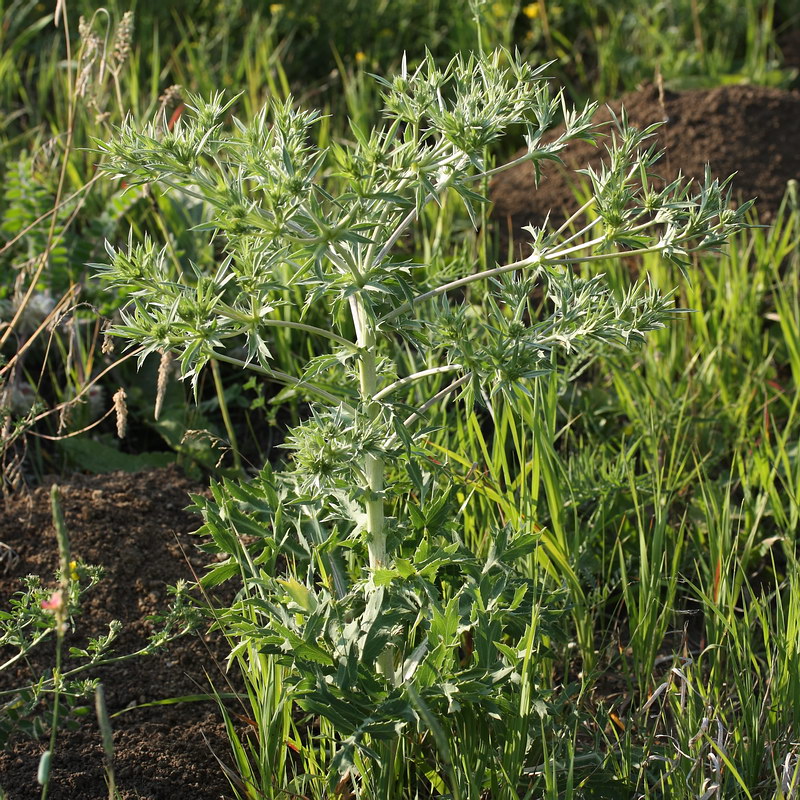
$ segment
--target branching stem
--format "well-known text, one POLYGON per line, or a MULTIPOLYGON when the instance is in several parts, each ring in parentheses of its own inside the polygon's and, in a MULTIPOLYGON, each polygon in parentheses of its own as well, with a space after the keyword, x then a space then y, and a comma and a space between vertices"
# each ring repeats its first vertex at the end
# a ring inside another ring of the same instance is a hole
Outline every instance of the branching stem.
POLYGON ((221 361, 253 371, 285 384, 305 389, 337 406, 341 406, 351 413, 355 414, 355 410, 352 406, 321 387, 309 382, 297 378, 279 370, 267 369, 251 362, 245 362, 239 359, 215 352, 214 358, 221 361))
POLYGON ((413 413, 404 421, 404 425, 407 427, 413 424, 424 416, 427 411, 440 401, 467 383, 473 377, 473 373, 468 373, 454 381, 423 404, 417 411, 413 413))
POLYGON ((462 364, 450 364, 420 371, 398 380, 385 387, 374 396, 374 400, 380 400, 397 390, 409 384, 418 379, 434 375, 463 369, 462 364))
MULTIPOLYGON (((573 258, 563 258, 563 256, 575 251, 600 244, 605 240, 603 236, 589 242, 550 254, 534 254, 524 259, 467 276, 441 285, 420 295, 387 313, 380 319, 381 323, 390 321, 406 313, 415 306, 427 300, 477 281, 492 278, 513 271, 533 266, 544 266, 550 264, 573 264, 650 254, 663 251, 668 245, 660 243, 652 246, 625 251, 618 251, 573 258)), ((687 236, 674 239, 669 245, 678 245, 697 237, 687 236)))
POLYGON ((321 328, 303 323, 286 320, 272 319, 264 319, 259 322, 266 327, 277 327, 292 328, 324 337, 343 346, 352 347, 352 342, 342 337, 331 331, 321 328))

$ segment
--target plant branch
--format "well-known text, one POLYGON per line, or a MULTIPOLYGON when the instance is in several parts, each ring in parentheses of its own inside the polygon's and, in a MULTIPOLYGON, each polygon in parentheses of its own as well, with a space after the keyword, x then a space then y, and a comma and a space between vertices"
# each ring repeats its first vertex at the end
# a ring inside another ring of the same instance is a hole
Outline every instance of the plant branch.
POLYGON ((398 380, 388 385, 378 392, 374 397, 375 400, 380 400, 395 391, 409 384, 418 379, 429 376, 463 369, 462 364, 452 364, 432 368, 420 371, 398 380))
MULTIPOLYGON (((421 294, 384 315, 379 322, 387 322, 407 312, 420 303, 432 298, 477 281, 487 279, 513 271, 535 265, 542 266, 560 264, 572 264, 644 255, 661 252, 667 248, 667 244, 657 244, 652 246, 625 251, 617 251, 574 258, 562 258, 566 254, 602 243, 606 237, 599 237, 592 241, 550 254, 534 254, 524 259, 467 276, 447 283, 421 294)), ((696 238, 695 235, 676 238, 668 246, 678 245, 696 238)))
POLYGON ((324 337, 341 345, 352 348, 353 342, 331 331, 303 323, 285 320, 271 319, 266 319, 259 322, 266 327, 277 327, 292 328, 324 337))
MULTIPOLYGON (((27 646, 14 656, 10 658, 5 662, 0 665, 0 673, 18 661, 18 660, 26 655, 36 646, 55 630, 52 628, 48 628, 38 634, 35 638, 31 640, 27 646)), ((8 691, 8 693, 13 693, 18 690, 8 691)))
POLYGON ((426 412, 440 401, 465 384, 473 377, 473 373, 469 372, 447 386, 427 401, 416 411, 406 418, 403 425, 408 426, 413 424, 424 416, 426 412))
POLYGON ((284 384, 306 389, 310 392, 337 405, 341 405, 351 413, 355 413, 355 409, 347 403, 321 387, 309 382, 297 378, 279 370, 267 369, 251 362, 245 362, 239 359, 215 352, 213 357, 220 361, 244 368, 274 379, 284 384))

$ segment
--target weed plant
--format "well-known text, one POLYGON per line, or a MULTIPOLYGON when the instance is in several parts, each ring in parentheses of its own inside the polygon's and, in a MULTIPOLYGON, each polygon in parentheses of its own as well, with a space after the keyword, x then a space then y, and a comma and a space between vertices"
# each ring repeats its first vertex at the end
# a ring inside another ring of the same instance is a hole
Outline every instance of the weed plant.
POLYGON ((133 43, 134 19, 130 11, 112 17, 103 9, 93 9, 76 25, 79 38, 74 41, 67 13, 57 19, 61 32, 46 27, 53 15, 36 16, 35 4, 16 4, 4 11, 3 34, 14 45, 3 52, 9 106, 18 110, 8 116, 1 140, 11 149, 17 141, 16 119, 36 116, 42 124, 25 132, 23 150, 0 166, 5 181, 0 209, 0 453, 4 491, 13 490, 32 477, 70 465, 96 470, 135 469, 167 463, 168 453, 141 453, 149 439, 139 431, 134 453, 124 452, 106 420, 121 412, 155 431, 156 447, 166 442, 188 467, 197 462, 212 470, 217 459, 206 442, 215 438, 216 427, 207 414, 221 409, 224 426, 235 443, 235 435, 229 422, 228 401, 242 403, 241 397, 219 391, 219 383, 208 380, 216 397, 192 412, 164 368, 157 386, 146 392, 121 361, 113 358, 98 315, 114 315, 120 299, 85 281, 86 263, 102 255, 102 242, 119 239, 121 223, 166 232, 175 260, 182 254, 203 265, 213 261, 213 252, 195 252, 189 230, 203 218, 197 203, 172 204, 167 196, 150 202, 140 193, 126 192, 124 187, 99 185, 90 153, 73 143, 108 134, 108 124, 127 115, 180 112, 180 93, 176 89, 151 95, 152 106, 138 102, 145 87, 138 81, 144 71, 133 43), (25 84, 25 70, 30 56, 39 72, 36 94, 25 84), (128 406, 111 405, 112 396, 121 397, 112 375, 128 388, 128 406), (60 63, 55 35, 66 41, 67 59, 60 63), (54 46, 52 64, 38 49, 47 47, 45 40, 54 46), (204 438, 187 438, 190 430, 208 431, 204 438), (49 128, 64 128, 65 135, 48 137, 49 128))
MULTIPOLYGON (((288 463, 276 472, 267 467, 250 482, 215 484, 212 499, 196 498, 209 551, 222 559, 203 580, 207 586, 237 577, 243 585, 235 605, 218 610, 215 623, 233 642, 232 658, 245 674, 259 742, 240 742, 229 727, 241 780, 232 784, 241 795, 279 796, 288 791, 320 797, 340 786, 364 798, 412 797, 427 794, 461 798, 530 796, 556 779, 548 753, 552 687, 537 680, 565 602, 536 577, 559 572, 569 548, 558 518, 545 531, 525 500, 506 500, 516 476, 502 473, 495 525, 475 531, 482 547, 471 547, 465 532, 472 509, 469 500, 457 504, 452 472, 426 452, 431 412, 453 402, 481 433, 477 412, 503 437, 526 414, 537 452, 553 448, 554 422, 545 400, 558 376, 597 346, 633 346, 675 317, 675 299, 640 283, 616 295, 600 277, 577 277, 575 266, 656 253, 681 265, 694 253, 718 248, 742 226, 747 207, 728 209, 727 184, 710 178, 694 193, 680 180, 657 190, 649 177, 658 154, 645 146, 653 128, 637 132, 622 115, 609 140, 607 165, 588 173, 594 192, 580 212, 557 230, 530 228, 531 254, 522 260, 477 271, 466 261, 451 263, 448 274, 414 262, 402 244, 427 207, 456 195, 475 223, 484 199, 477 191, 485 178, 526 161, 537 171, 575 139, 595 137, 592 103, 577 111, 550 92, 544 74, 503 50, 487 56, 457 57, 442 69, 430 57, 381 84, 385 124, 368 132, 352 124, 352 140, 317 149, 309 132, 320 116, 277 100, 228 133, 226 116, 235 100, 194 98, 177 125, 123 126, 111 142, 97 142, 105 167, 132 185, 155 183, 210 203, 214 213, 206 226, 223 252, 213 273, 193 267, 175 279, 168 270, 165 251, 147 238, 108 252, 112 261, 99 269, 131 298, 115 331, 148 352, 172 351, 184 378, 196 385, 203 367, 216 360, 256 371, 303 393, 310 402, 309 416, 287 437, 288 463), (272 330, 291 328, 327 342, 330 351, 309 360, 297 375, 272 366, 272 330), (513 125, 524 126, 529 153, 509 164, 488 168, 483 153, 513 125), (284 296, 298 290, 303 300, 286 315, 284 296), (548 142, 544 135, 559 116, 565 131, 548 142), (303 321, 310 309, 327 320, 321 327, 303 321), (301 761, 291 760, 280 743, 288 740, 301 761), (536 288, 546 297, 544 307, 533 307, 536 288), (296 705, 308 716, 298 724, 291 714, 296 705)), ((576 576, 565 582, 570 607, 579 615, 587 603, 576 576)), ((578 639, 586 670, 593 664, 591 633, 578 639)), ((559 491, 544 475, 546 491, 559 491)))

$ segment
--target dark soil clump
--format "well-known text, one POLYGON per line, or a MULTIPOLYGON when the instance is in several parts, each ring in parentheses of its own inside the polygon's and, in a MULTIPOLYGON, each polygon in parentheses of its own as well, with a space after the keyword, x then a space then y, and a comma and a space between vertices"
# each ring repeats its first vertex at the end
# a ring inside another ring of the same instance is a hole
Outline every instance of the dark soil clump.
MULTIPOLYGON (((778 42, 783 58, 783 67, 789 69, 794 69, 800 71, 800 28, 796 28, 786 32, 779 38, 778 42)), ((797 86, 800 76, 795 75, 794 86, 797 86)))
MULTIPOLYGON (((192 569, 201 575, 204 559, 189 532, 198 527, 201 520, 183 510, 189 503, 188 493, 201 491, 174 467, 134 475, 118 473, 93 477, 77 476, 59 483, 74 558, 105 568, 103 580, 89 592, 67 645, 83 644, 87 637, 106 634, 110 620, 119 619, 125 627, 113 650, 120 655, 143 647, 153 626, 145 617, 166 610, 169 599, 166 588, 181 578, 192 580, 192 569)), ((211 749, 228 762, 228 743, 214 701, 188 703, 133 709, 113 719, 116 781, 121 798, 217 800, 233 796, 211 749)), ((219 666, 225 659, 225 643, 199 634, 187 634, 153 655, 124 661, 87 673, 103 681, 109 713, 153 701, 209 692, 207 672, 220 692, 229 691, 219 666)), ((20 560, 0 578, 1 607, 8 608, 8 598, 21 588, 20 577, 33 572, 50 584, 58 564, 56 540, 51 521, 48 487, 41 487, 14 502, 0 516, 0 540, 15 550, 20 560)), ((55 800, 97 800, 108 797, 104 774, 101 738, 92 710, 75 730, 60 730, 53 760, 50 799, 55 800)), ((0 784, 10 800, 32 800, 41 794, 36 779, 39 758, 48 742, 17 734, 0 754, 0 784)), ((43 669, 52 668, 54 646, 49 640, 34 653, 30 665, 20 662, 0 674, 1 690, 17 688, 39 678, 43 669)))
MULTIPOLYGON (((754 86, 727 86, 708 90, 673 93, 651 85, 609 104, 616 115, 624 104, 632 125, 641 128, 655 122, 667 120, 653 140, 666 153, 652 170, 666 181, 674 180, 678 173, 702 181, 706 163, 710 164, 714 177, 724 178, 736 171, 733 186, 735 200, 755 199, 760 222, 773 221, 786 189, 787 180, 800 178, 800 93, 754 86)), ((567 169, 555 164, 544 164, 541 185, 535 187, 533 169, 530 163, 498 175, 492 184, 493 216, 500 229, 501 257, 505 259, 509 232, 515 238, 515 255, 529 239, 519 228, 526 224, 542 225, 549 210, 551 223, 563 221, 580 206, 573 193, 573 184, 584 176, 574 174, 575 169, 598 165, 607 153, 601 139, 597 146, 584 142, 572 143, 563 154, 567 169)), ((608 109, 602 106, 595 118, 597 122, 611 120, 608 109)))

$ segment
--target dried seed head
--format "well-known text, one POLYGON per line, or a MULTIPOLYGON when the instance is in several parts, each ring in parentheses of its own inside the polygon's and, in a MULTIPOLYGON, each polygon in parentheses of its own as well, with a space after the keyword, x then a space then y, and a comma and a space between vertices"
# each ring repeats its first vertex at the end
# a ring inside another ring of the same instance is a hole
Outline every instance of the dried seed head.
POLYGON ((80 48, 79 73, 76 82, 76 92, 78 97, 84 97, 88 89, 94 65, 102 48, 102 43, 98 35, 93 32, 90 23, 82 15, 79 20, 80 48))
POLYGON ((75 400, 70 400, 63 403, 60 408, 57 429, 57 434, 60 434, 67 429, 71 421, 72 409, 75 403, 75 400))
POLYGON ((181 86, 177 84, 173 84, 166 88, 159 98, 159 103, 162 109, 172 105, 176 105, 182 102, 181 90, 181 86))
POLYGON ((110 336, 109 331, 111 323, 108 321, 104 324, 103 331, 103 338, 101 346, 101 353, 104 355, 111 355, 114 351, 114 342, 113 337, 110 336))
POLYGON ((158 420, 163 406, 163 402, 166 391, 167 383, 171 367, 172 359, 171 354, 166 351, 162 352, 158 370, 157 389, 154 412, 154 419, 158 420))
POLYGON ((127 417, 126 392, 121 386, 113 396, 113 404, 116 417, 116 429, 118 438, 122 439, 126 436, 127 422, 127 417))
POLYGON ((114 47, 111 59, 113 68, 118 69, 122 66, 129 56, 131 48, 134 25, 134 17, 132 11, 127 11, 123 15, 116 30, 115 37, 114 47))
POLYGON ((83 64, 83 65, 76 81, 75 89, 77 97, 81 98, 85 97, 89 84, 89 80, 91 72, 92 62, 88 62, 83 64))
POLYGON ((79 35, 82 43, 86 42, 91 34, 91 28, 90 24, 82 14, 79 18, 78 27, 79 35))

